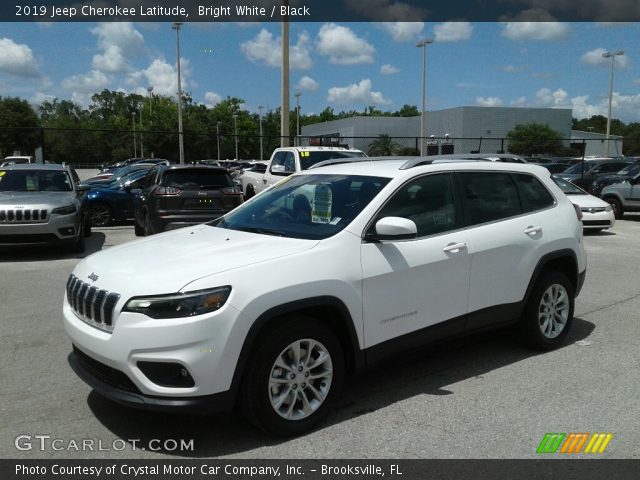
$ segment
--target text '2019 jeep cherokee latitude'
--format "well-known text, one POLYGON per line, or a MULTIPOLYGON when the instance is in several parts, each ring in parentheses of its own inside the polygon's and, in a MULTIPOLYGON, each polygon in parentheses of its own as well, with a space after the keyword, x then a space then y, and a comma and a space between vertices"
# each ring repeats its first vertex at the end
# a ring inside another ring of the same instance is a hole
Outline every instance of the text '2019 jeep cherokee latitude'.
POLYGON ((541 166, 482 162, 442 162, 419 159, 360 160, 315 168, 287 178, 214 222, 154 236, 94 254, 78 264, 67 282, 63 321, 74 346, 69 361, 78 375, 102 395, 122 404, 158 410, 195 408, 201 411, 229 410, 237 401, 248 419, 268 432, 284 435, 297 434, 312 428, 324 415, 346 376, 389 354, 443 338, 516 322, 524 339, 537 348, 549 349, 560 345, 571 327, 575 295, 580 291, 587 267, 577 210, 541 166))

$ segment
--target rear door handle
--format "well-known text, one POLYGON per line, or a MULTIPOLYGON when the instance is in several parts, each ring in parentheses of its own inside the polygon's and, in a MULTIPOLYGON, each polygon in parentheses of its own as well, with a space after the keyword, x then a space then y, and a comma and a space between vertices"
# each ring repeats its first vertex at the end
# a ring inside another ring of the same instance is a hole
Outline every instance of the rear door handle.
POLYGON ((443 248, 443 252, 448 253, 457 253, 461 251, 459 250, 466 249, 467 246, 466 243, 462 242, 460 243, 451 243, 447 245, 447 246, 443 248))
POLYGON ((528 235, 533 236, 541 232, 542 230, 543 229, 539 226, 528 226, 524 231, 524 233, 528 235))
POLYGON ((265 184, 267 183, 267 179, 264 179, 262 180, 264 185, 265 184))

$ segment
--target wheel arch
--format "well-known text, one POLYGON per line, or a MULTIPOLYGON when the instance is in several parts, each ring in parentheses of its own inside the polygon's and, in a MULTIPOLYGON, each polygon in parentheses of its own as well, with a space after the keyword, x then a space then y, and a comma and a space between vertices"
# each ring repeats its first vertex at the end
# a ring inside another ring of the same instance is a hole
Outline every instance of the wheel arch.
POLYGON ((235 400, 252 353, 258 338, 281 318, 296 315, 301 315, 315 318, 323 322, 336 333, 336 337, 342 346, 345 356, 346 373, 352 373, 365 365, 364 352, 360 349, 356 329, 349 311, 344 303, 338 298, 331 296, 318 296, 289 302, 269 309, 260 315, 252 324, 245 338, 235 369, 230 389, 235 400))
POLYGON ((577 295, 580 286, 579 279, 578 264, 577 257, 574 251, 570 249, 562 249, 544 255, 538 262, 531 277, 529 284, 527 288, 523 304, 526 305, 532 292, 542 273, 547 270, 555 270, 567 276, 573 287, 577 295))

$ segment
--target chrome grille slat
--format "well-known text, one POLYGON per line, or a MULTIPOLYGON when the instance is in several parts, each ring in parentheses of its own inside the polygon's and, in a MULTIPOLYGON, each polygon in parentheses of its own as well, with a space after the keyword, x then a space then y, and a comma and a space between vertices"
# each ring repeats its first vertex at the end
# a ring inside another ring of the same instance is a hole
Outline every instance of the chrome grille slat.
POLYGON ((119 294, 100 289, 88 283, 83 282, 74 275, 71 275, 68 280, 66 286, 67 299, 69 304, 78 317, 90 325, 105 331, 111 332, 113 328, 114 311, 117 303, 120 298, 119 294))
POLYGON ((9 223, 46 223, 47 219, 47 210, 35 209, 30 210, 28 209, 4 209, 0 211, 0 223, 4 224, 9 223))

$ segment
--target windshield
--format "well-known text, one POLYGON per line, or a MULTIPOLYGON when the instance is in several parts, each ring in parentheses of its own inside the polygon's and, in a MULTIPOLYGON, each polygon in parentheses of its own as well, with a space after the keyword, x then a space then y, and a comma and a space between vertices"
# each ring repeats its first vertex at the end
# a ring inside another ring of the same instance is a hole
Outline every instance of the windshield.
POLYGON ((584 195, 588 194, 588 193, 576 186, 569 182, 557 177, 552 177, 555 182, 566 195, 584 195))
POLYGON ((356 151, 329 151, 300 151, 300 157, 301 169, 306 170, 315 164, 326 160, 338 158, 356 158, 365 156, 364 152, 356 151))
POLYGON ((217 227, 263 234, 305 239, 325 239, 338 233, 350 223, 390 180, 386 178, 366 176, 332 175, 315 174, 288 177, 220 219, 208 224, 217 227))
MULTIPOLYGON (((583 161, 572 166, 563 172, 563 173, 568 174, 578 174, 582 173, 583 165, 583 161)), ((596 166, 595 162, 592 166, 589 162, 584 162, 584 173, 586 173, 596 166)))
POLYGON ((72 183, 67 173, 62 171, 40 170, 0 170, 0 191, 27 192, 37 192, 41 191, 58 192, 67 192, 72 191, 72 183))
POLYGON ((619 175, 627 175, 631 176, 635 175, 640 172, 640 161, 635 163, 627 166, 621 170, 616 173, 619 175))

